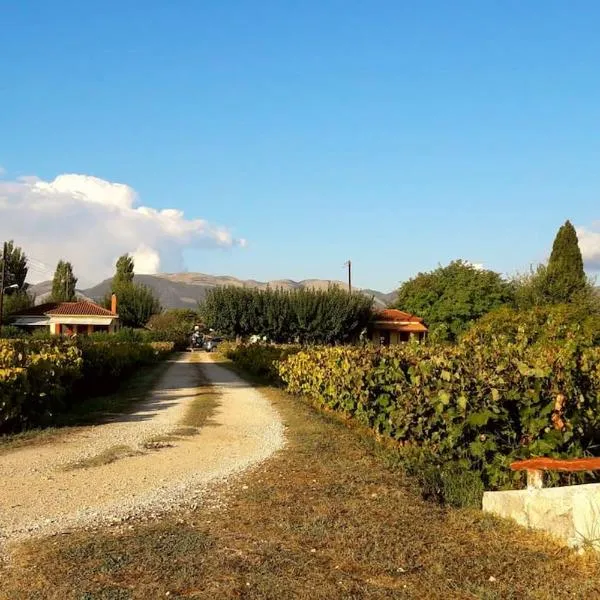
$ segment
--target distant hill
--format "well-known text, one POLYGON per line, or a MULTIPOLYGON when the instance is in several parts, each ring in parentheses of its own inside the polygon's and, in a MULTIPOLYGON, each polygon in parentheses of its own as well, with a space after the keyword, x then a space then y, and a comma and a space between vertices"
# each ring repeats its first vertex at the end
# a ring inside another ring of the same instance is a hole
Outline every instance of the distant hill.
MULTIPOLYGON (((42 304, 50 301, 50 297, 52 286, 52 281, 45 281, 40 283, 29 286, 28 291, 34 294, 35 300, 36 305, 42 304)), ((76 290, 76 294, 77 298, 84 300, 91 300, 91 298, 89 297, 80 290, 76 290)))
MULTIPOLYGON (((346 287, 345 282, 330 280, 310 279, 297 282, 289 279, 264 282, 253 280, 242 280, 229 276, 216 276, 199 273, 179 273, 177 274, 135 275, 135 281, 151 288, 160 300, 162 306, 166 308, 195 308, 198 303, 203 300, 208 290, 217 286, 230 285, 263 289, 269 287, 289 290, 305 288, 318 289, 326 289, 332 285, 346 287)), ((93 287, 80 291, 83 296, 96 300, 101 300, 110 291, 111 279, 107 279, 93 287)), ((388 306, 394 299, 395 293, 387 294, 374 290, 360 290, 365 294, 374 297, 375 305, 379 307, 388 306)), ((31 288, 45 285, 39 284, 31 288)))

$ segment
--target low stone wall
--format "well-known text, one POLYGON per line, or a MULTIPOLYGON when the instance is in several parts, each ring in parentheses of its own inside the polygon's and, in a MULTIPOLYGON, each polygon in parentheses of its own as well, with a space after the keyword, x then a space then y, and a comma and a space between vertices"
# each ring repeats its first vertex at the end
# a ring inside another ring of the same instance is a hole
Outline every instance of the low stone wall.
POLYGON ((562 487, 519 490, 515 491, 485 492, 483 499, 483 510, 505 518, 511 518, 519 524, 530 528, 543 530, 573 547, 591 546, 600 551, 600 484, 587 484, 562 487))

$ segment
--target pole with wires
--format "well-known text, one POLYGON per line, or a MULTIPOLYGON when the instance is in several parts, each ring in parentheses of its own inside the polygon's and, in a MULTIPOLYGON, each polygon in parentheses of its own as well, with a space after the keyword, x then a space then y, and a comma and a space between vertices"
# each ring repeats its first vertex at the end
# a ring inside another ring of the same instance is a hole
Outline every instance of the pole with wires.
POLYGON ((6 273, 6 264, 7 246, 7 242, 4 242, 3 246, 2 259, 2 267, 0 277, 0 337, 2 332, 3 319, 4 303, 4 293, 6 273))
POLYGON ((351 260, 348 260, 345 264, 348 268, 348 292, 351 293, 352 293, 351 273, 351 260))

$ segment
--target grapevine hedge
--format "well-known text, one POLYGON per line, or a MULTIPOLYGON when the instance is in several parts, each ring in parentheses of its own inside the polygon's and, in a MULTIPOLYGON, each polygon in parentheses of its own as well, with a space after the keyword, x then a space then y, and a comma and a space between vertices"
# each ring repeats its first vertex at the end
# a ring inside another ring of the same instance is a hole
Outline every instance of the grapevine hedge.
POLYGON ((600 348, 580 347, 576 340, 565 340, 559 344, 529 345, 521 339, 511 343, 503 338, 484 344, 465 343, 454 346, 405 345, 382 349, 345 347, 307 349, 290 356, 279 365, 279 373, 289 392, 306 396, 322 406, 342 413, 373 429, 377 433, 397 440, 412 450, 418 448, 434 456, 441 465, 451 462, 466 470, 479 471, 488 490, 515 486, 519 476, 510 472, 507 465, 515 459, 533 456, 581 456, 592 452, 600 440, 600 348))
POLYGON ((172 351, 173 345, 169 343, 140 344, 129 343, 96 342, 83 339, 72 341, 57 338, 46 340, 0 339, 0 431, 11 431, 45 423, 54 415, 65 410, 75 402, 84 400, 88 397, 116 389, 120 381, 138 367, 162 359, 172 351))

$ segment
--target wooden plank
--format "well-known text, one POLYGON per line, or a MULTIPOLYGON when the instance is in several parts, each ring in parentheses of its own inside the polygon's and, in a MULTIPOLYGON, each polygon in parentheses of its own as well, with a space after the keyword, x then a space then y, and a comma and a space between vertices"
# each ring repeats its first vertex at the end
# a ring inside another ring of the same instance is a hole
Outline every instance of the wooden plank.
POLYGON ((529 471, 542 470, 553 471, 576 472, 600 470, 600 457, 593 457, 589 458, 564 459, 546 458, 536 458, 513 462, 509 467, 515 471, 525 470, 529 471))

